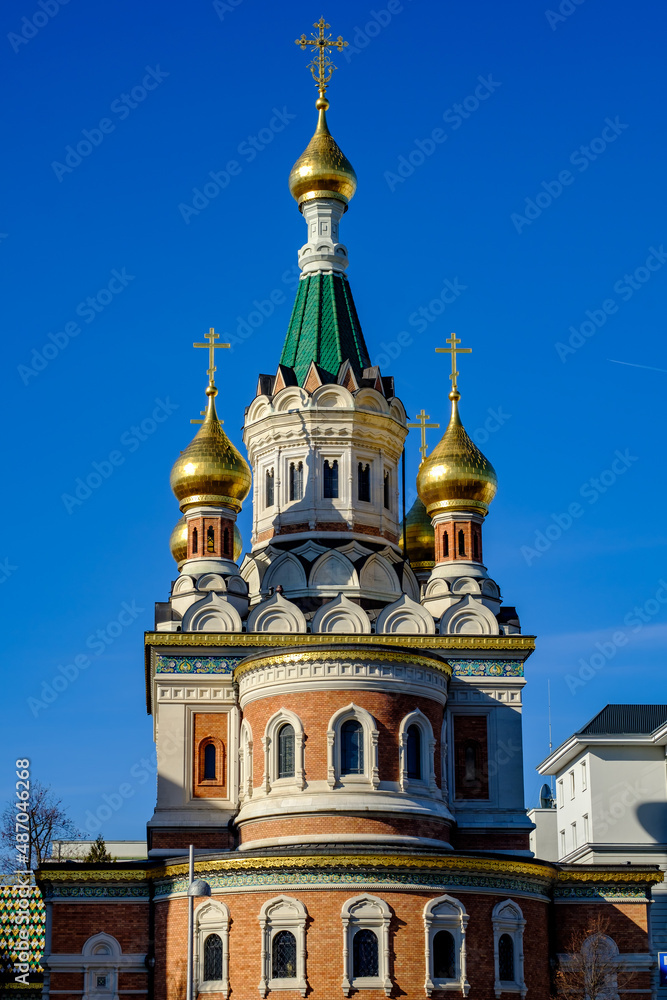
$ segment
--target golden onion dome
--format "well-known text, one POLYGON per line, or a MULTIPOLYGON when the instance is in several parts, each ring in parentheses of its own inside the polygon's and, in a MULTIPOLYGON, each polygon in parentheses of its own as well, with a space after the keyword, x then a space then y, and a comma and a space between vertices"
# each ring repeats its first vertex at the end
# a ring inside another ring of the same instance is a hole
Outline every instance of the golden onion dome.
POLYGON ((171 471, 170 484, 182 511, 199 504, 229 507, 238 513, 251 485, 251 473, 248 464, 226 435, 217 416, 214 399, 218 389, 210 384, 206 391, 209 398, 205 418, 198 432, 188 447, 180 454, 171 471))
POLYGON ((328 129, 326 115, 329 103, 325 97, 320 97, 316 103, 319 113, 317 128, 307 147, 293 166, 289 178, 289 186, 292 195, 300 206, 305 201, 328 196, 343 201, 346 206, 356 191, 357 179, 354 169, 337 144, 328 129))
POLYGON ((470 439, 461 422, 458 410, 458 401, 461 397, 457 389, 448 394, 452 404, 451 417, 447 428, 440 442, 420 467, 417 478, 417 489, 429 515, 445 509, 473 509, 485 514, 497 491, 497 476, 491 464, 470 439))
MULTIPOLYGON (((171 554, 177 564, 179 571, 187 558, 187 550, 188 534, 187 523, 184 516, 179 519, 172 531, 169 542, 171 554)), ((236 563, 242 552, 243 546, 242 537, 237 524, 235 522, 233 535, 234 541, 233 558, 236 563)))
MULTIPOLYGON (((417 569, 432 568, 435 564, 435 534, 432 522, 419 495, 405 518, 405 537, 407 545, 407 557, 412 567, 417 569)), ((403 532, 398 543, 403 550, 403 532)))
POLYGON ((179 570, 187 557, 187 551, 188 533, 186 520, 183 515, 177 522, 172 531, 169 541, 170 550, 179 570))

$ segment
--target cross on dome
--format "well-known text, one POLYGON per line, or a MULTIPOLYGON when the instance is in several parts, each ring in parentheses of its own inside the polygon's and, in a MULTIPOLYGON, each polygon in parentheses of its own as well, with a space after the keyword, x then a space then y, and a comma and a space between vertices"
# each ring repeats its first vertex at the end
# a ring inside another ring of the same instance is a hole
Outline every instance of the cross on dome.
POLYGON ((450 336, 445 342, 451 345, 449 348, 435 348, 436 353, 450 353, 452 369, 449 377, 452 382, 452 392, 458 392, 457 381, 459 374, 456 368, 456 357, 457 353, 472 353, 472 349, 468 348, 461 348, 456 346, 462 342, 453 331, 450 336))
POLYGON ((328 54, 330 50, 336 48, 340 51, 349 44, 340 34, 335 40, 329 35, 325 35, 325 30, 331 27, 322 17, 313 26, 319 29, 319 34, 308 39, 304 33, 300 38, 295 40, 295 44, 299 45, 304 52, 309 45, 314 56, 308 66, 319 90, 320 98, 324 98, 325 93, 333 72, 337 68, 332 62, 328 54))
POLYGON ((423 408, 416 416, 417 423, 407 423, 408 428, 421 428, 421 444, 419 450, 422 456, 420 465, 426 458, 427 447, 426 442, 426 428, 439 428, 441 424, 435 423, 427 423, 426 421, 430 420, 430 415, 426 414, 423 408))
POLYGON ((224 348, 230 348, 230 343, 214 343, 221 336, 215 332, 214 328, 209 328, 209 332, 203 336, 209 343, 193 343, 193 348, 203 348, 209 350, 209 367, 207 372, 209 379, 209 386, 213 387, 215 384, 215 373, 217 369, 215 363, 215 349, 224 348))

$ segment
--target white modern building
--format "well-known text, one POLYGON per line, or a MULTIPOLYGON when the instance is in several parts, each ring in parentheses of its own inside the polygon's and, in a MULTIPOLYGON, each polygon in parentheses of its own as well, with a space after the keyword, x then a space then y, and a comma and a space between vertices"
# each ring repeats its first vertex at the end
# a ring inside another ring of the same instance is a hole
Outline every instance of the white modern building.
MULTIPOLYGON (((667 871, 667 705, 608 705, 591 720, 556 749, 537 769, 542 776, 552 776, 555 782, 555 808, 537 808, 527 814, 537 827, 531 835, 531 850, 543 860, 582 864, 658 864, 663 871, 667 871)), ((667 952, 667 886, 654 886, 650 914, 651 934, 655 953, 667 952)), ((667 997, 667 986, 658 990, 658 997, 667 997)))

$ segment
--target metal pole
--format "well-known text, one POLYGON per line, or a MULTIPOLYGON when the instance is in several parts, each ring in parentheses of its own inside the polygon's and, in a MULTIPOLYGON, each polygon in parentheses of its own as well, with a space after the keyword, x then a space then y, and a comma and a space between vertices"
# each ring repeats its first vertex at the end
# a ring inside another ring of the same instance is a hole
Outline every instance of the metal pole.
POLYGON ((403 558, 408 559, 407 544, 406 515, 406 499, 405 495, 406 483, 405 452, 405 446, 402 453, 402 508, 403 530, 403 558))
MULTIPOLYGON (((187 977, 186 1000, 192 1000, 193 994, 193 941, 194 919, 194 896, 188 896, 188 926, 187 977)), ((194 880, 194 846, 190 844, 189 851, 189 870, 188 889, 194 880)))

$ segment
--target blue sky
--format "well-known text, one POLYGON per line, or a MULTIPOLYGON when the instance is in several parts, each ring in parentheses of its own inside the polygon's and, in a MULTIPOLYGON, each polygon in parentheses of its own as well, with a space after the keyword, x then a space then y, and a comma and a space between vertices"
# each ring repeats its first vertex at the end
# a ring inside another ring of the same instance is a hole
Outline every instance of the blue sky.
MULTIPOLYGON (((302 0, 283 5, 237 0, 193 4, 8 0, 1 11, 0 60, 9 97, 3 108, 5 148, 0 247, 5 339, 5 525, 0 593, 6 610, 1 785, 2 800, 12 794, 14 758, 31 757, 34 776, 53 785, 80 827, 126 782, 132 792, 101 829, 106 838, 141 837, 154 804, 151 726, 144 704, 142 631, 152 627, 152 602, 166 599, 175 568, 166 543, 179 512, 168 485, 170 466, 193 434, 189 421, 204 406, 205 360, 191 345, 212 324, 237 344, 219 363, 220 412, 235 443, 259 373, 275 371, 293 297, 297 248, 304 242, 303 222, 287 188, 288 172, 315 129, 314 87, 295 41, 323 12, 302 0), (62 665, 72 678, 51 704, 38 703, 62 665), (96 469, 101 483, 77 504, 65 499, 96 469), (248 316, 259 309, 267 314, 246 339, 248 316)), ((641 0, 631 9, 617 1, 438 4, 404 0, 371 5, 339 0, 325 15, 350 43, 331 87, 330 128, 357 171, 360 186, 343 223, 352 286, 371 355, 395 381, 410 416, 422 409, 446 424, 447 362, 432 353, 454 329, 474 354, 460 359, 463 421, 497 469, 500 487, 485 527, 485 561, 538 647, 526 665, 525 718, 526 801, 534 805, 540 783, 533 766, 547 753, 547 678, 551 680, 553 736, 556 745, 609 701, 664 701, 662 656, 667 632, 664 497, 665 295, 667 264, 664 186, 664 4, 641 0)), ((415 481, 417 439, 409 447, 409 482, 415 481)), ((239 524, 249 538, 249 511, 239 524)))

